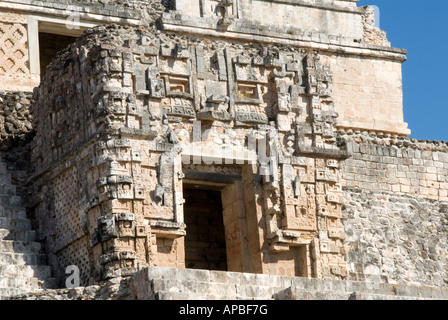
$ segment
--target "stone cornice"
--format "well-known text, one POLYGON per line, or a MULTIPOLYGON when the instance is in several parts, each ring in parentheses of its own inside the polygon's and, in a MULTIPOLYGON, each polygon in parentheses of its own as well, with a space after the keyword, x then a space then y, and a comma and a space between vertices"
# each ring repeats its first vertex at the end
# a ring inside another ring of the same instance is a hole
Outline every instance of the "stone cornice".
MULTIPOLYGON (((310 7, 314 8, 330 10, 334 11, 343 12, 353 13, 362 15, 365 13, 361 7, 349 7, 341 6, 334 4, 326 3, 317 1, 312 3, 308 1, 304 0, 259 0, 259 1, 275 3, 282 4, 294 5, 304 7, 310 7)), ((358 2, 356 1, 349 0, 346 2, 358 2)))
POLYGON ((274 43, 298 47, 303 47, 330 52, 363 56, 367 56, 404 62, 407 58, 406 57, 407 50, 403 49, 379 46, 361 43, 353 40, 316 34, 306 35, 284 33, 264 25, 255 26, 254 22, 242 20, 235 20, 233 25, 224 30, 217 27, 219 18, 200 18, 181 15, 174 15, 170 13, 164 13, 161 20, 161 28, 165 31, 179 33, 186 33, 200 36, 232 39, 235 40, 265 43, 274 43))
MULTIPOLYGON (((79 14, 80 21, 90 21, 100 23, 113 23, 137 25, 142 24, 141 20, 141 15, 138 10, 117 8, 112 12, 111 8, 92 6, 80 7, 79 14)), ((40 15, 53 16, 64 18, 68 18, 70 13, 70 4, 51 3, 40 1, 14 0, 2 0, 0 3, 0 9, 3 9, 40 15)))

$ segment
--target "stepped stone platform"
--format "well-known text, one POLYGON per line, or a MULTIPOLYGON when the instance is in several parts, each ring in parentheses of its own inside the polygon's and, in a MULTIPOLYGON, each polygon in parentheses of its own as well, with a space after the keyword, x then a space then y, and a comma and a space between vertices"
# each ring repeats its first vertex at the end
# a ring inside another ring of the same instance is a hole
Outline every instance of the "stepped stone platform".
POLYGON ((22 206, 22 199, 17 194, 16 186, 11 183, 11 175, 8 171, 7 165, 0 160, 0 300, 15 295, 31 292, 38 289, 54 287, 55 280, 51 278, 51 272, 50 267, 45 265, 46 258, 42 251, 41 243, 35 242, 35 233, 31 228, 31 223, 26 216, 26 210, 22 206))
POLYGON ((230 272, 158 267, 148 267, 127 278, 118 278, 112 279, 102 285, 98 285, 68 289, 44 290, 19 295, 9 298, 13 300, 448 300, 448 288, 377 283, 342 280, 322 280, 309 278, 230 272))
POLYGON ((361 300, 448 300, 448 288, 443 288, 387 284, 342 280, 324 280, 307 278, 231 272, 170 268, 150 267, 135 274, 130 280, 129 287, 133 289, 136 299, 175 300, 232 300, 236 299, 251 300, 361 300))

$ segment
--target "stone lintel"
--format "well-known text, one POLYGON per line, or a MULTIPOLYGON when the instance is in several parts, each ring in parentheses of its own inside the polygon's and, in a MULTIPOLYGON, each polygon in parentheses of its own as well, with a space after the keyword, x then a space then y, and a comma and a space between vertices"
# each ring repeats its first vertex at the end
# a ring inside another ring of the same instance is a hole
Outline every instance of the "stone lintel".
MULTIPOLYGON (((72 13, 67 5, 68 4, 58 4, 51 2, 52 3, 41 1, 33 1, 33 4, 30 4, 30 1, 22 0, 5 0, 0 2, 0 9, 13 10, 22 13, 26 13, 34 15, 42 15, 42 17, 49 17, 53 16, 63 18, 69 18, 72 13)), ((98 9, 93 11, 92 8, 80 7, 84 10, 79 10, 79 17, 80 21, 88 21, 97 22, 97 24, 112 23, 134 25, 141 25, 140 14, 138 10, 130 10, 121 12, 117 10, 113 16, 110 11, 98 9)))
MULTIPOLYGON (((344 12, 362 15, 365 13, 361 7, 352 7, 344 6, 333 3, 327 3, 319 2, 304 0, 268 0, 271 2, 281 4, 286 4, 298 6, 303 7, 309 7, 313 8, 329 10, 339 12, 344 12)), ((353 2, 357 2, 360 0, 340 0, 338 1, 353 2)))
POLYGON ((156 220, 151 220, 150 223, 151 228, 151 232, 155 234, 158 238, 162 238, 175 239, 186 235, 185 227, 186 227, 184 223, 168 221, 156 220))
POLYGON ((347 152, 342 150, 334 149, 327 149, 315 147, 303 146, 299 146, 299 153, 301 156, 305 156, 320 157, 328 159, 337 159, 342 160, 350 158, 352 156, 347 152))
POLYGON ((183 172, 185 174, 185 178, 187 179, 204 181, 216 183, 233 183, 236 181, 240 181, 242 180, 241 176, 227 173, 216 173, 200 172, 188 169, 184 169, 183 172))

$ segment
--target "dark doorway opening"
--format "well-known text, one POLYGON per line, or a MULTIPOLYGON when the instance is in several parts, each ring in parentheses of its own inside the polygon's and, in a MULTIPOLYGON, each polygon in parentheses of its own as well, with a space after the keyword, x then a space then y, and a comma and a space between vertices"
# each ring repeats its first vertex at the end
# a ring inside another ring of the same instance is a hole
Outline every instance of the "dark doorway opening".
POLYGON ((49 33, 39 32, 39 43, 40 65, 40 73, 42 77, 46 73, 46 68, 50 63, 56 56, 57 52, 65 48, 70 44, 76 41, 76 37, 54 34, 49 33))
POLYGON ((217 270, 227 271, 227 261, 225 231, 223 220, 223 209, 220 191, 200 189, 195 189, 184 186, 184 197, 185 201, 184 208, 184 221, 186 225, 185 248, 185 264, 186 268, 196 269, 217 270))

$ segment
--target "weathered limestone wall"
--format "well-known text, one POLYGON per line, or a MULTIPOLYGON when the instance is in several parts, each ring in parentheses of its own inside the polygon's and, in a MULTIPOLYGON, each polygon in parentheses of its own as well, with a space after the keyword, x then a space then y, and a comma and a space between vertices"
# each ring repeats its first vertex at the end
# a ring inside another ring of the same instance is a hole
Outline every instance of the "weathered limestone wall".
POLYGON ((364 12, 361 8, 357 8, 354 1, 344 2, 340 1, 335 4, 329 1, 317 3, 313 1, 249 1, 245 0, 233 1, 229 1, 225 4, 221 4, 217 1, 209 0, 193 1, 175 0, 176 11, 181 14, 196 17, 209 17, 218 16, 222 18, 232 19, 242 19, 250 21, 255 24, 261 24, 266 27, 282 28, 286 28, 286 32, 293 33, 304 33, 324 34, 327 36, 342 36, 346 37, 352 41, 362 39, 363 35, 363 28, 362 24, 364 12), (270 12, 272 19, 266 19, 266 12, 270 12))
POLYGON ((358 188, 365 191, 384 192, 390 192, 443 201, 448 201, 448 147, 445 142, 435 141, 418 141, 414 139, 392 138, 383 138, 361 134, 343 135, 339 137, 347 142, 347 150, 353 156, 344 162, 343 173, 344 186, 351 188, 358 188))
POLYGON ((345 211, 348 216, 345 225, 349 250, 347 260, 350 279, 399 284, 424 285, 442 287, 446 287, 448 280, 447 268, 448 264, 447 228, 448 216, 448 203, 388 193, 372 192, 356 189, 345 189, 344 193, 345 201, 345 211))
POLYGON ((0 42, 2 45, 0 49, 0 89, 6 91, 26 91, 30 92, 38 82, 38 78, 30 73, 29 66, 29 48, 27 28, 27 15, 21 13, 10 11, 5 11, 0 8, 0 42))
POLYGON ((347 238, 345 243, 349 247, 347 261, 350 279, 377 281, 389 283, 425 285, 445 287, 448 282, 447 266, 448 262, 447 228, 448 218, 447 186, 448 148, 444 142, 388 138, 355 134, 341 136, 347 143, 347 149, 354 156, 344 162, 343 168, 344 188, 344 212, 347 218, 344 222, 347 238))
POLYGON ((286 32, 294 33, 298 30, 304 32, 322 34, 329 36, 343 36, 352 41, 362 39, 363 35, 363 30, 362 23, 363 13, 362 9, 356 7, 356 3, 352 1, 349 6, 342 6, 331 4, 330 2, 317 4, 315 1, 253 1, 244 0, 239 1, 241 17, 259 23, 285 28, 286 32), (266 16, 266 12, 270 12, 273 18, 267 21, 266 16))
POLYGON ((403 102, 401 61, 374 58, 368 57, 327 52, 322 55, 322 62, 330 65, 333 73, 333 87, 335 107, 338 117, 337 126, 338 130, 364 131, 405 136, 410 132, 407 128, 407 124, 403 122, 403 102))

